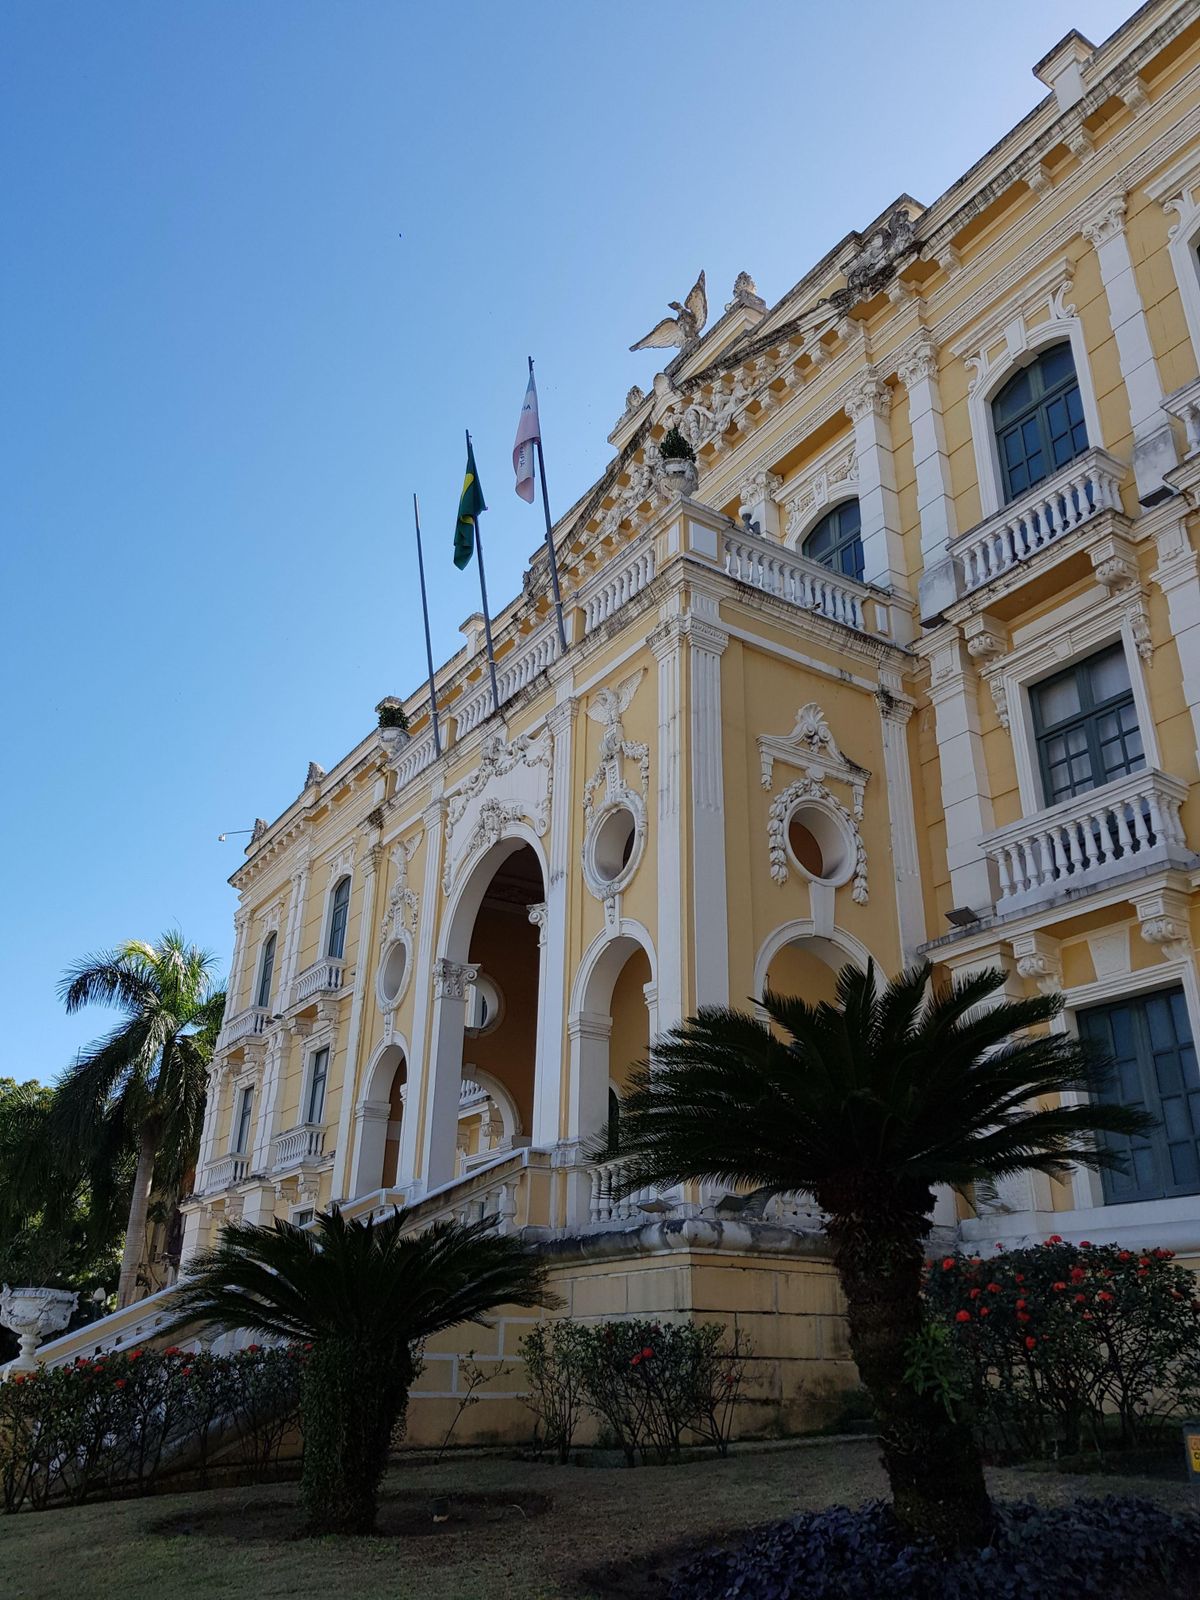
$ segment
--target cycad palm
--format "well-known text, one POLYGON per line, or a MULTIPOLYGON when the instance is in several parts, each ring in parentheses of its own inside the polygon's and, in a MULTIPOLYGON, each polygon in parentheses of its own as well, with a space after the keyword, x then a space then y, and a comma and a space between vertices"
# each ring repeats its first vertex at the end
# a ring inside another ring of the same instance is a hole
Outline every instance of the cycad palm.
POLYGON ((99 1192, 125 1152, 135 1150, 137 1162, 118 1289, 118 1306, 136 1299, 138 1272, 146 1257, 148 1208, 152 1189, 175 1195, 197 1153, 207 1086, 207 1071, 224 1011, 225 993, 213 985, 213 956, 188 944, 176 930, 163 935, 156 945, 132 940, 114 950, 88 956, 65 974, 59 992, 70 1014, 91 1003, 106 1004, 123 1013, 123 1020, 111 1033, 82 1052, 58 1083, 54 1121, 57 1134, 85 1155, 99 1192))
POLYGON ((309 1532, 367 1533, 374 1528, 378 1488, 396 1421, 404 1409, 421 1341, 464 1322, 481 1322, 496 1306, 550 1304, 544 1261, 518 1238, 495 1236, 491 1219, 466 1226, 441 1221, 422 1233, 404 1233, 405 1219, 399 1211, 378 1222, 345 1220, 337 1210, 319 1216, 313 1229, 302 1230, 278 1219, 271 1228, 231 1223, 213 1250, 197 1261, 177 1297, 177 1330, 206 1324, 311 1345, 302 1394, 305 1446, 302 1490, 309 1532))
POLYGON ((813 1004, 768 993, 762 1003, 773 1027, 756 1016, 728 1009, 706 1009, 657 1042, 621 1107, 621 1152, 628 1162, 623 1187, 708 1179, 752 1186, 767 1193, 807 1192, 822 1208, 846 1302, 851 1350, 877 1410, 882 1450, 898 1517, 908 1531, 952 1545, 987 1541, 991 1509, 973 1439, 932 1392, 920 1392, 904 1377, 925 1324, 919 1286, 936 1185, 985 1185, 1025 1169, 1060 1174, 1070 1160, 1097 1167, 1119 1159, 1096 1135, 1131 1135, 1146 1125, 1140 1114, 1094 1097, 1073 1102, 1070 1091, 1097 1089, 1104 1071, 1078 1042, 1062 1034, 1026 1032, 1048 1022, 1062 1006, 1058 996, 987 1004, 1004 983, 1003 973, 987 971, 930 993, 930 968, 924 964, 902 974, 877 993, 874 971, 847 967, 838 976, 836 1003, 813 1004))

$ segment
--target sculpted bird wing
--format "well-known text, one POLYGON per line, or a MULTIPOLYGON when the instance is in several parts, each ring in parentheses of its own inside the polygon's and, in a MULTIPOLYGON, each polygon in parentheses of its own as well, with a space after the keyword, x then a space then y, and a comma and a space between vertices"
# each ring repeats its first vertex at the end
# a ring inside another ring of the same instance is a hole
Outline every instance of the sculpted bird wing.
POLYGON ((705 281, 705 272, 701 270, 698 279, 686 298, 686 308, 695 317, 697 329, 703 327, 707 317, 707 303, 705 281))
POLYGON ((617 697, 613 690, 607 688, 603 688, 597 692, 593 702, 586 707, 588 717, 601 726, 605 726, 611 721, 611 708, 617 703, 617 697))
POLYGON ((617 702, 618 715, 623 715, 628 708, 645 672, 645 668, 640 668, 616 686, 615 694, 617 702))
POLYGON ((644 348, 656 348, 682 345, 682 341, 677 320, 671 316, 661 320, 649 333, 636 343, 630 346, 631 352, 644 348))

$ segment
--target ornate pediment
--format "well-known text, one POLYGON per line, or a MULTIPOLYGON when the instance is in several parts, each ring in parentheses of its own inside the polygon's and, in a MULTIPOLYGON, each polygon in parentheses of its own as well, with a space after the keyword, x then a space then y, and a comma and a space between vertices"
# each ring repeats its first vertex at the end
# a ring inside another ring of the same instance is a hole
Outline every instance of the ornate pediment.
POLYGON ((780 762, 801 770, 816 778, 834 777, 861 791, 870 777, 870 772, 844 755, 838 747, 819 704, 810 702, 798 710, 793 730, 786 736, 760 735, 757 742, 760 754, 762 787, 768 791, 772 789, 774 764, 780 762))
POLYGON ((841 839, 832 854, 839 859, 834 878, 827 871, 816 876, 835 885, 853 880, 852 897, 858 905, 868 902, 867 856, 861 830, 865 789, 871 773, 841 752, 819 705, 812 701, 799 709, 792 732, 785 736, 759 736, 762 787, 771 793, 777 764, 785 765, 803 774, 775 796, 769 809, 767 835, 770 874, 776 884, 786 884, 796 863, 788 848, 788 829, 794 815, 815 828, 814 816, 832 819, 835 831, 832 837, 841 839), (844 786, 847 796, 842 799, 831 785, 844 786))

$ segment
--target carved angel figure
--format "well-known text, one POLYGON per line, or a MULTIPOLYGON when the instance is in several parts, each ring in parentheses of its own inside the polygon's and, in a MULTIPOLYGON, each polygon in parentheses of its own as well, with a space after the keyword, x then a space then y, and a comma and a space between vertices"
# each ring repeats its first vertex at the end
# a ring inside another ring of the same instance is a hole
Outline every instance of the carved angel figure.
POLYGON ((630 347, 631 352, 646 348, 673 347, 684 348, 697 341, 707 317, 707 302, 705 284, 705 274, 703 269, 683 304, 673 301, 668 305, 678 316, 664 318, 643 338, 630 347))

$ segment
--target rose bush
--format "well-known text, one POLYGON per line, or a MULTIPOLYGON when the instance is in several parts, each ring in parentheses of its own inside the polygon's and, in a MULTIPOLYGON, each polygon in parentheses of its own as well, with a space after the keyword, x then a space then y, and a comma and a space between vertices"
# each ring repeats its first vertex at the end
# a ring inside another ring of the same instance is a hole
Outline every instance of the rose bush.
POLYGON ((165 1467, 175 1464, 199 1467, 203 1478, 213 1447, 236 1440, 242 1462, 258 1480, 277 1464, 284 1437, 296 1423, 305 1353, 297 1347, 265 1349, 255 1346, 227 1357, 173 1347, 163 1350, 135 1350, 79 1360, 70 1367, 42 1368, 0 1384, 0 1481, 4 1510, 42 1509, 61 1500, 76 1504, 125 1492, 149 1492, 165 1467))
POLYGON ((1195 1278, 1166 1249, 1130 1250, 1113 1245, 1071 1244, 1053 1235, 1041 1245, 983 1255, 956 1255, 925 1264, 925 1296, 958 1364, 964 1399, 987 1445, 997 1453, 1041 1456, 1094 1451, 1101 1459, 1114 1442, 1123 1448, 1144 1447, 1159 1439, 1168 1420, 1200 1405, 1200 1299, 1195 1278))

